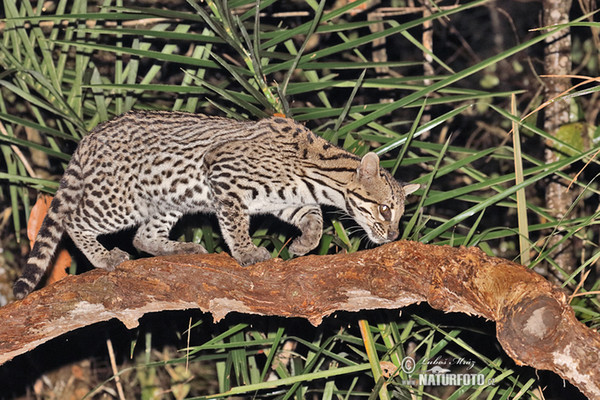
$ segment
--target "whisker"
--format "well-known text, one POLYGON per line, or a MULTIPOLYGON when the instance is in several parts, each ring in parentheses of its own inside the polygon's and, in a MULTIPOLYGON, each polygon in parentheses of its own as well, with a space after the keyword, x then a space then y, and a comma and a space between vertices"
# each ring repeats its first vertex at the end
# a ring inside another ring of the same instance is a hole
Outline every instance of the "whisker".
POLYGON ((358 232, 362 231, 362 228, 358 227, 353 227, 346 230, 349 235, 352 235, 358 232))
POLYGON ((369 238, 367 234, 365 233, 361 238, 361 243, 365 243, 365 247, 368 248, 373 248, 377 246, 377 244, 369 238))

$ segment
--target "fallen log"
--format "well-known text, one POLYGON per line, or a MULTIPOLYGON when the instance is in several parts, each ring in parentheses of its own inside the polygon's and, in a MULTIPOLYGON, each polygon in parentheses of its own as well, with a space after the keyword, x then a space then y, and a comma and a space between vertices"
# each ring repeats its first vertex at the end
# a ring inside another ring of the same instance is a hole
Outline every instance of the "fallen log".
POLYGON ((476 248, 458 248, 401 241, 356 253, 321 256, 308 256, 286 261, 276 259, 242 268, 227 254, 165 256, 125 262, 112 272, 97 269, 77 276, 70 276, 0 309, 0 365, 55 337, 81 327, 116 318, 130 328, 136 327, 141 316, 150 312, 196 308, 211 313, 216 321, 230 312, 307 318, 314 325, 320 324, 323 318, 338 310, 351 311, 382 308, 395 309, 426 300, 434 308, 449 312, 461 312, 495 321, 498 341, 517 364, 553 371, 568 380, 590 398, 600 399, 600 335, 577 320, 564 292, 531 270, 510 261, 488 256, 476 248))

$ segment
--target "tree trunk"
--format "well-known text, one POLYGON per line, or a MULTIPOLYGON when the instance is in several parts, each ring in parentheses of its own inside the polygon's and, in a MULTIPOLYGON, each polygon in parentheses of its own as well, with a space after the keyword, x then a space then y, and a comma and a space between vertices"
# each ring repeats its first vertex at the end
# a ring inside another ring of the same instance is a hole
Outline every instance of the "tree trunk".
MULTIPOLYGON (((571 38, 569 29, 564 29, 546 39, 544 63, 545 74, 556 76, 542 78, 546 84, 544 93, 545 101, 549 101, 567 90, 571 85, 570 78, 557 77, 556 75, 567 75, 571 73, 571 38)), ((559 220, 565 216, 569 208, 573 204, 576 194, 572 191, 567 191, 568 182, 552 181, 546 188, 546 205, 554 217, 559 220)), ((544 129, 554 136, 562 125, 569 123, 570 101, 565 98, 548 104, 544 110, 544 129)), ((545 26, 568 23, 569 19, 569 11, 571 7, 571 0, 543 0, 543 18, 545 26)), ((558 245, 553 259, 567 274, 571 273, 575 264, 575 256, 572 239, 558 245)), ((558 161, 558 154, 548 147, 545 152, 545 159, 548 164, 558 161)), ((549 245, 553 246, 561 240, 563 236, 559 230, 551 239, 549 245)))

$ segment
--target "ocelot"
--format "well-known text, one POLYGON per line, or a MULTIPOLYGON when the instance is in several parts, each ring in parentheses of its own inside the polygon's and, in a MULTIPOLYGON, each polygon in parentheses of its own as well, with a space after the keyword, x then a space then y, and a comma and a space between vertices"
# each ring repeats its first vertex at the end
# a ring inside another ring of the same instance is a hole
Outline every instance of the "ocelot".
POLYGON ((297 255, 305 254, 319 245, 322 233, 322 213, 319 205, 331 205, 345 211, 365 230, 370 240, 378 244, 398 238, 399 220, 403 213, 405 196, 415 191, 419 185, 401 185, 385 170, 379 167, 379 157, 372 151, 361 158, 333 145, 293 120, 277 116, 257 121, 238 121, 226 118, 179 112, 132 111, 99 125, 81 141, 66 170, 40 230, 23 273, 14 286, 14 295, 22 299, 36 287, 50 263, 64 231, 95 267, 111 270, 130 256, 119 248, 108 250, 97 240, 97 236, 139 226, 132 242, 137 249, 155 255, 207 252, 200 244, 169 240, 170 229, 184 214, 202 212, 215 213, 224 239, 234 258, 243 266, 270 259, 269 250, 254 245, 249 235, 250 215, 269 213, 299 228, 301 234, 290 244, 289 251, 297 255))

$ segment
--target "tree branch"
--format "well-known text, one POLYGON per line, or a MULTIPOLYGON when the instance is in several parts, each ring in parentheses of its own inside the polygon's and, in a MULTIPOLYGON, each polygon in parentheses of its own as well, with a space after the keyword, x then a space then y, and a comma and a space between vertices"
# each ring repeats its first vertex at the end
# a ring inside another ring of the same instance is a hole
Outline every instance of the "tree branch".
POLYGON ((496 321, 498 339, 505 350, 518 364, 553 371, 571 382, 590 398, 600 398, 600 335, 578 321, 563 292, 534 272, 507 260, 487 256, 477 248, 455 248, 401 241, 352 254, 303 257, 284 262, 276 259, 243 268, 227 255, 187 255, 149 258, 126 262, 111 272, 97 269, 81 275, 68 277, 0 310, 0 364, 28 351, 53 338, 77 328, 118 317, 129 329, 137 326, 139 318, 149 312, 196 308, 212 313, 216 321, 232 311, 256 314, 307 318, 314 325, 319 325, 324 317, 338 310, 353 311, 382 308, 394 309, 425 301, 435 308, 449 312, 462 312, 496 321))

